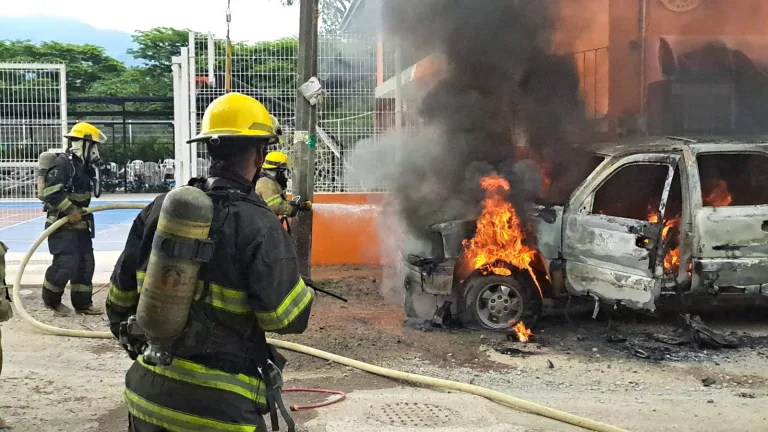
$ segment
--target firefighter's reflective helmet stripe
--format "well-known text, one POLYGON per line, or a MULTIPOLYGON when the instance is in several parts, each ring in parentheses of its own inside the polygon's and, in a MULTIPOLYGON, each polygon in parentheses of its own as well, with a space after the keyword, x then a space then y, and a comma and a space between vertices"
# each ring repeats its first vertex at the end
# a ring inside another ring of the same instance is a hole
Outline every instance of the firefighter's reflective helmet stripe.
POLYGON ((270 197, 265 200, 266 204, 270 207, 281 202, 283 200, 283 196, 281 194, 277 194, 270 197))
POLYGON ((267 154, 263 165, 263 169, 289 169, 293 167, 293 162, 291 158, 286 154, 278 151, 274 151, 267 154))
POLYGON ((132 308, 138 306, 138 291, 123 291, 119 290, 117 286, 112 282, 110 289, 107 300, 111 304, 125 308, 132 308))
POLYGON ((157 425, 174 432, 205 432, 213 430, 220 431, 243 432, 256 432, 256 427, 251 425, 244 425, 228 423, 205 418, 169 409, 151 402, 143 398, 127 388, 124 393, 125 402, 130 413, 136 417, 149 423, 157 425))
POLYGON ((236 92, 231 92, 216 99, 208 106, 202 119, 200 133, 187 142, 209 141, 212 137, 261 137, 270 139, 276 137, 276 133, 272 118, 267 110, 260 102, 253 98, 236 92))
POLYGON ((259 325, 263 330, 268 331, 280 329, 285 327, 291 323, 307 306, 312 301, 312 294, 301 277, 297 283, 275 311, 267 312, 256 312, 256 317, 259 325))
POLYGON ((107 141, 107 137, 96 127, 89 123, 81 122, 74 125, 68 133, 63 137, 73 140, 83 140, 98 143, 103 143, 107 141))
POLYGON ((141 365, 154 373, 166 376, 173 379, 200 386, 232 392, 249 399, 259 404, 266 404, 266 391, 264 383, 260 380, 243 374, 232 374, 213 369, 179 358, 174 359, 170 366, 158 367, 149 365, 144 362, 143 356, 139 356, 138 360, 141 365))

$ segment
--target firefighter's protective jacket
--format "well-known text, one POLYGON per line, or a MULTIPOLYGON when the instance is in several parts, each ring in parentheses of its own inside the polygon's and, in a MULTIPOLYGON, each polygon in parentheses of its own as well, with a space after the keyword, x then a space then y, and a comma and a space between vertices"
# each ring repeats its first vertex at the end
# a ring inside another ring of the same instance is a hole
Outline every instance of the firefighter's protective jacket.
MULTIPOLYGON (((297 258, 293 243, 276 218, 254 191, 253 183, 229 171, 213 168, 210 172, 216 181, 198 182, 214 201, 214 215, 210 237, 216 243, 213 259, 201 268, 196 299, 193 303, 185 334, 193 334, 177 344, 173 363, 170 367, 149 366, 140 355, 127 373, 125 399, 131 415, 170 430, 196 431, 219 430, 252 430, 259 417, 267 412, 265 386, 258 373, 257 357, 280 361, 265 339, 265 331, 280 333, 301 333, 307 328, 313 295, 300 276, 297 258), (230 198, 238 195, 247 199, 230 198)), ((134 221, 125 248, 113 272, 107 306, 111 330, 117 337, 120 323, 136 312, 164 194, 144 209, 134 221)))
MULTIPOLYGON (((58 155, 45 175, 45 187, 41 192, 40 198, 44 203, 47 214, 46 228, 62 217, 69 215, 86 207, 90 204, 92 187, 91 178, 87 171, 84 161, 76 155, 63 153, 58 155)), ((93 230, 93 215, 85 215, 80 223, 65 225, 69 229, 88 229, 89 225, 93 230)))
POLYGON ((279 216, 294 217, 298 210, 297 206, 286 199, 285 192, 275 178, 271 176, 266 172, 262 171, 255 187, 256 192, 265 202, 271 211, 279 216))

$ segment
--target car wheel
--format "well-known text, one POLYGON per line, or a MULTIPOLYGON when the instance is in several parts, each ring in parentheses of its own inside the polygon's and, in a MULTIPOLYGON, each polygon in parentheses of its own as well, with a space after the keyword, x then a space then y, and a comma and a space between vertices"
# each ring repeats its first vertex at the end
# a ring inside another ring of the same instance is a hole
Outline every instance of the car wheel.
POLYGON ((506 276, 491 275, 472 278, 465 286, 459 302, 459 318, 466 327, 496 330, 507 330, 522 320, 528 328, 533 327, 541 313, 542 303, 538 292, 535 288, 513 276, 506 276))

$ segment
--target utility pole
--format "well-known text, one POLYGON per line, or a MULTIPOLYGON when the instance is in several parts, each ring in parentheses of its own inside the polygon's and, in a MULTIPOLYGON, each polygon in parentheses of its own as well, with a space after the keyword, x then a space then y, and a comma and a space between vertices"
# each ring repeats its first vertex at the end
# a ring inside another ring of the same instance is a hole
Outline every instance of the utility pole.
MULTIPOLYGON (((299 196, 304 200, 313 200, 316 137, 317 107, 311 104, 297 88, 296 113, 295 117, 296 125, 294 139, 294 148, 296 156, 296 165, 293 172, 292 190, 293 196, 299 196)), ((300 0, 300 24, 298 70, 299 86, 317 75, 317 60, 318 8, 318 0, 300 0)), ((299 212, 294 220, 292 230, 295 240, 301 274, 307 277, 311 277, 311 255, 313 216, 312 212, 299 212)))

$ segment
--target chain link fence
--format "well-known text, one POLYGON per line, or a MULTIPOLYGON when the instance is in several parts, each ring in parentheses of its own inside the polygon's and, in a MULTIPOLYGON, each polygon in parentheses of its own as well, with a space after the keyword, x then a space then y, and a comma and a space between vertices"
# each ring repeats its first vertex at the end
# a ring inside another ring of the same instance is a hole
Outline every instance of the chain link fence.
MULTIPOLYGON (((318 44, 318 76, 327 92, 318 113, 315 183, 315 192, 370 192, 382 189, 348 181, 346 174, 351 154, 359 141, 377 136, 377 115, 382 108, 389 109, 388 105, 377 105, 375 95, 377 80, 377 41, 372 36, 346 35, 321 35, 318 44)), ((275 42, 233 43, 231 89, 251 96, 261 101, 280 122, 284 132, 279 149, 289 154, 293 153, 294 115, 297 89, 298 40, 284 39, 275 42)), ((197 128, 191 135, 198 133, 201 116, 210 102, 225 93, 224 87, 226 56, 226 42, 210 35, 192 34, 189 54, 193 60, 195 89, 193 114, 197 120, 197 128)), ((207 175, 209 163, 204 145, 199 145, 196 153, 197 175, 207 175)))
MULTIPOLYGON (((107 141, 99 146, 100 155, 106 164, 106 170, 102 173, 103 177, 102 191, 109 193, 148 193, 169 191, 174 185, 174 176, 175 162, 173 158, 174 148, 174 129, 172 120, 125 120, 85 118, 81 121, 87 121, 100 129, 107 137, 107 141)), ((73 120, 69 120, 70 125, 77 122, 73 120)))

